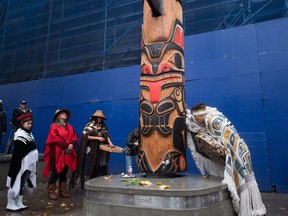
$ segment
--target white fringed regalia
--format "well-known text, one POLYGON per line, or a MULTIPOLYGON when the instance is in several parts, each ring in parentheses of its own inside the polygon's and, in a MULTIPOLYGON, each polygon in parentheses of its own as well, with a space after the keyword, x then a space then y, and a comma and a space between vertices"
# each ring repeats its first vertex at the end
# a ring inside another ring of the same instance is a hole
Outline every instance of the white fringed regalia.
POLYGON ((197 167, 203 175, 210 175, 223 177, 222 183, 225 184, 230 192, 234 209, 239 216, 258 216, 266 214, 266 209, 262 201, 261 195, 253 172, 249 149, 243 139, 241 139, 235 128, 225 116, 215 108, 210 107, 206 107, 207 114, 205 118, 205 126, 199 126, 196 122, 189 109, 187 113, 186 123, 187 127, 187 143, 197 167))

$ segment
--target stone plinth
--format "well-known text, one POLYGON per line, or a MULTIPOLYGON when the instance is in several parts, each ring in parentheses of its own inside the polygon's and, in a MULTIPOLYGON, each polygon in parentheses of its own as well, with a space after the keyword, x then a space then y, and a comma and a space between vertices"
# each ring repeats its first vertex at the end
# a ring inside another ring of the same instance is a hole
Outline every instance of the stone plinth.
POLYGON ((221 184, 221 179, 213 177, 205 178, 201 176, 191 175, 181 175, 171 178, 148 178, 141 176, 136 177, 144 181, 150 181, 153 185, 146 186, 132 185, 128 182, 122 182, 123 178, 119 175, 113 175, 112 179, 107 180, 102 176, 85 182, 85 192, 83 210, 83 215, 90 216, 98 215, 105 216, 128 216, 132 215, 143 216, 157 216, 161 215, 170 216, 192 216, 190 215, 205 216, 209 215, 218 216, 231 216, 236 215, 233 209, 230 196, 226 186, 221 184), (170 189, 159 190, 159 183, 169 185, 170 189))

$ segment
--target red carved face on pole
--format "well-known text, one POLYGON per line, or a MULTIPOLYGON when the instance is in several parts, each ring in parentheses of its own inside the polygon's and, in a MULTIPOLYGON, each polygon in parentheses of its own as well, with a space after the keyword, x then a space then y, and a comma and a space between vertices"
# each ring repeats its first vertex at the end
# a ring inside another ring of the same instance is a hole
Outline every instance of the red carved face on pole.
POLYGON ((182 8, 181 1, 177 0, 165 1, 160 0, 154 1, 143 0, 144 20, 142 30, 141 78, 140 113, 141 136, 138 166, 141 172, 150 173, 161 175, 169 175, 177 172, 186 170, 186 150, 185 115, 184 64, 184 34, 182 24, 182 8))

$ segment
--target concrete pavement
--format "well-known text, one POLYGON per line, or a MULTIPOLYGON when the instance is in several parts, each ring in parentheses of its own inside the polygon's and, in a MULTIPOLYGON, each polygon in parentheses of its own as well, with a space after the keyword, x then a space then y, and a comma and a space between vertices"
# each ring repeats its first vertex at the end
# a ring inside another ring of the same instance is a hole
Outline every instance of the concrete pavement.
MULTIPOLYGON (((52 201, 48 199, 46 188, 48 179, 42 176, 43 171, 45 164, 43 160, 40 160, 37 164, 37 190, 34 192, 32 197, 29 197, 27 193, 24 192, 23 201, 24 205, 28 205, 28 209, 21 211, 14 212, 6 211, 7 198, 6 180, 7 175, 9 167, 9 162, 2 157, 2 164, 0 161, 0 170, 1 174, 0 179, 0 215, 11 216, 29 216, 27 215, 46 216, 58 215, 69 216, 78 216, 83 215, 82 211, 84 191, 82 191, 79 184, 72 190, 70 192, 71 198, 60 198, 56 201, 52 201)), ((70 177, 71 173, 69 171, 67 177, 70 177)), ((0 160, 1 162, 1 155, 0 160)))

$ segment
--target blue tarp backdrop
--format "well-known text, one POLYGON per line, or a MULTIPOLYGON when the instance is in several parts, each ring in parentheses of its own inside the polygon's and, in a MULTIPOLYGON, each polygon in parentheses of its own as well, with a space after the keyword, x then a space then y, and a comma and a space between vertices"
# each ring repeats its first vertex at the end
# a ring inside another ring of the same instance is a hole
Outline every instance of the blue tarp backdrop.
MULTIPOLYGON (((287 155, 288 149, 288 90, 287 86, 288 76, 288 42, 288 18, 276 20, 219 31, 200 34, 185 37, 186 100, 188 107, 200 102, 204 102, 221 110, 233 123, 250 148, 254 170, 261 191, 271 191, 273 187, 278 192, 288 192, 288 175, 287 171, 288 159, 287 155)), ((139 94, 140 66, 133 66, 121 68, 75 75, 10 84, 0 86, 0 98, 4 100, 4 107, 10 120, 13 108, 18 107, 20 101, 24 99, 28 101, 28 106, 33 110, 35 121, 33 132, 40 152, 43 152, 45 141, 52 117, 57 108, 68 108, 73 112, 70 122, 76 129, 80 137, 83 128, 91 115, 98 109, 102 109, 108 119, 107 123, 113 143, 123 147, 128 134, 132 129, 138 126, 139 112, 139 94)), ((110 169, 112 173, 120 173, 125 171, 125 159, 124 154, 111 154, 110 169)), ((199 173, 194 164, 188 149, 188 173, 199 173)), ((9 133, 3 139, 5 145, 9 133)), ((1 152, 6 148, 2 145, 1 152)))

